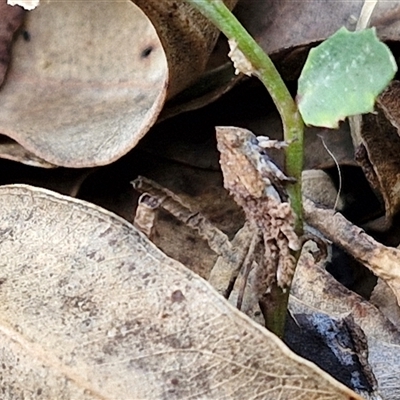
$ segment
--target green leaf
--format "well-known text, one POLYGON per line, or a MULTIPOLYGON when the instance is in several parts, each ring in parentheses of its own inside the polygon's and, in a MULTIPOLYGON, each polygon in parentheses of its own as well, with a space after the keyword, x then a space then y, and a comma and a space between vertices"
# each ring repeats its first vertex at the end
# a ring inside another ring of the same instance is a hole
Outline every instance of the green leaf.
POLYGON ((352 32, 343 27, 320 45, 311 50, 299 79, 297 101, 299 109, 305 123, 311 125, 332 128, 337 128, 340 120, 344 120, 348 116, 372 112, 376 98, 385 88, 393 78, 397 69, 395 60, 389 48, 378 39, 374 28, 352 32))

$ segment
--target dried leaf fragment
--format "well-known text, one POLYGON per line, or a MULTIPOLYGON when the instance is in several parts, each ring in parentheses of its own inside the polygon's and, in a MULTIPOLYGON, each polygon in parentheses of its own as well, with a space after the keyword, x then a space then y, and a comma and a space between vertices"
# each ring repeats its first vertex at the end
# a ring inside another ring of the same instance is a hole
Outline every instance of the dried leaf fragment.
POLYGON ((400 305, 400 250, 395 248, 387 247, 376 241, 361 229, 350 222, 339 213, 334 213, 336 211, 319 208, 310 200, 304 200, 304 207, 305 217, 309 224, 319 230, 325 236, 343 248, 350 254, 370 269, 379 277, 383 279, 390 287, 396 296, 398 304, 400 305))
POLYGON ((376 112, 362 117, 360 133, 361 144, 357 149, 356 154, 356 158, 371 186, 382 200, 385 210, 385 216, 380 226, 371 223, 371 228, 375 230, 384 230, 390 228, 394 216, 400 209, 400 162, 399 158, 400 144, 399 130, 400 124, 400 116, 398 111, 400 102, 400 82, 394 80, 389 87, 379 96, 376 107, 376 112))

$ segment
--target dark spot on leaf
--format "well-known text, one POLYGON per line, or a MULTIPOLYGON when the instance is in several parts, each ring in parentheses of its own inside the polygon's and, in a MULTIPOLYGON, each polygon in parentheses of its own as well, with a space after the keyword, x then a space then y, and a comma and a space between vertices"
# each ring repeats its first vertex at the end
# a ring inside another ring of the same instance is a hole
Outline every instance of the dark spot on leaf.
POLYGON ((153 49, 153 46, 147 46, 141 53, 141 57, 142 59, 145 58, 150 57, 148 56, 152 53, 153 49))
POLYGON ((172 293, 171 298, 172 302, 179 302, 179 303, 185 300, 185 296, 183 294, 180 290, 177 290, 172 293))
POLYGON ((29 32, 25 30, 22 33, 23 38, 26 42, 30 42, 31 38, 31 36, 29 32))

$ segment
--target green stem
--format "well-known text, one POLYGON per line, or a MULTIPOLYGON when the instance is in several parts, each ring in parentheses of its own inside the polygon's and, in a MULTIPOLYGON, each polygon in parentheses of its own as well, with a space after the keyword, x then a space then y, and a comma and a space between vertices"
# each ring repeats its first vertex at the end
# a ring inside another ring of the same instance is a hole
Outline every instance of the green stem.
MULTIPOLYGON (((186 0, 211 21, 226 37, 235 41, 239 49, 251 64, 254 70, 254 75, 258 77, 266 87, 280 114, 283 124, 284 140, 290 143, 285 150, 285 171, 287 175, 296 178, 296 183, 288 186, 288 193, 291 205, 296 215, 295 228, 296 233, 301 236, 303 232, 303 217, 301 183, 301 177, 303 166, 303 139, 304 125, 296 104, 277 70, 269 57, 245 29, 221 0, 186 0)), ((284 327, 284 316, 274 319, 281 322, 267 327, 281 337, 284 327)), ((288 290, 286 295, 277 297, 284 297, 285 311, 288 299, 288 290)), ((295 256, 298 260, 298 251, 295 256)))
POLYGON ((270 58, 250 35, 226 6, 222 0, 185 0, 195 7, 229 38, 235 40, 238 47, 252 65, 255 71, 254 74, 260 79, 267 89, 275 104, 280 114, 283 123, 284 139, 291 144, 285 150, 285 172, 290 176, 296 178, 297 183, 288 187, 289 197, 293 208, 297 218, 296 225, 296 230, 298 234, 302 234, 303 224, 302 199, 301 192, 301 175, 303 167, 303 139, 304 125, 296 104, 276 68, 270 58))

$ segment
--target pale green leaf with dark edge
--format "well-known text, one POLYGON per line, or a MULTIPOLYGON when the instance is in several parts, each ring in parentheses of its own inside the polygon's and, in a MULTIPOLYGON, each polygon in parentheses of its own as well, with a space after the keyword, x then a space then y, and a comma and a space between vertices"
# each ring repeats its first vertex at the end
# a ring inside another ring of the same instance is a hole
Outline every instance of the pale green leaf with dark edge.
POLYGON ((373 112, 375 99, 385 88, 393 78, 397 70, 396 62, 389 48, 377 38, 375 28, 352 32, 343 27, 320 45, 311 50, 299 79, 297 101, 300 112, 306 124, 330 128, 337 128, 339 121, 344 120, 348 116, 373 112))

